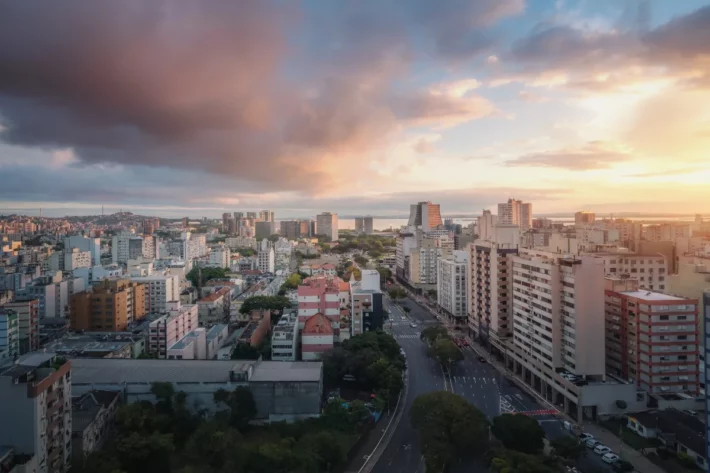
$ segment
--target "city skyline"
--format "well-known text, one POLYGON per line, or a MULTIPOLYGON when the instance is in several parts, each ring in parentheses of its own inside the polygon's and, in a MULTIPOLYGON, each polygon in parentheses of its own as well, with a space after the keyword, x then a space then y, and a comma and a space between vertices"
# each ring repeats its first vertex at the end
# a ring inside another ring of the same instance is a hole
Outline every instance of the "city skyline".
POLYGON ((709 102, 710 10, 707 0, 665 1, 486 0, 457 2, 362 2, 344 7, 306 0, 284 7, 277 2, 188 4, 169 1, 124 3, 67 1, 38 10, 25 3, 5 5, 0 20, 0 61, 5 69, 0 81, 0 209, 44 209, 46 214, 97 208, 162 209, 174 215, 214 215, 233 208, 270 208, 283 219, 329 211, 345 215, 398 215, 412 202, 427 200, 439 203, 446 214, 476 214, 510 198, 535 203, 535 214, 588 210, 598 212, 708 213, 710 166, 704 152, 710 144, 710 111, 701 104, 709 102))

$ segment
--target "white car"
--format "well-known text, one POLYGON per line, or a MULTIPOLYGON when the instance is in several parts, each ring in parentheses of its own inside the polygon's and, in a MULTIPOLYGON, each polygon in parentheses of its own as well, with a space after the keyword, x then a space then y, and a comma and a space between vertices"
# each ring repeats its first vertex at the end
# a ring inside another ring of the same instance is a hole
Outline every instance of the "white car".
POLYGON ((601 443, 593 438, 588 438, 585 442, 585 443, 587 447, 592 449, 601 444, 601 443))
POLYGON ((594 449, 594 453, 598 454, 599 455, 604 455, 608 453, 612 453, 611 449, 608 447, 602 444, 597 444, 594 449))
POLYGON ((602 456, 602 460, 607 463, 612 464, 617 462, 621 459, 620 458, 619 456, 613 453, 607 453, 602 456))
POLYGON ((412 324, 411 322, 410 327, 415 328, 417 327, 417 324, 413 323, 412 324))
POLYGON ((589 439, 593 439, 595 437, 591 434, 587 433, 583 433, 579 435, 579 437, 581 442, 585 442, 589 439))

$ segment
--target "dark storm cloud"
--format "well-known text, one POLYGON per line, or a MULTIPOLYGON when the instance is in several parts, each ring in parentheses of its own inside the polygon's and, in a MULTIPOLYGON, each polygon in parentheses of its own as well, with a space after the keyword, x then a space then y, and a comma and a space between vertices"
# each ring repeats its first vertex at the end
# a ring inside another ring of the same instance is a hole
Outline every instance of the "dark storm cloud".
POLYGON ((318 181, 320 187, 336 186, 343 174, 336 169, 337 162, 365 166, 368 152, 384 144, 400 118, 392 109, 394 102, 415 103, 406 112, 405 120, 462 118, 472 104, 458 106, 447 96, 424 97, 414 89, 410 97, 392 98, 392 83, 408 71, 417 53, 414 42, 427 43, 442 61, 452 55, 473 54, 478 50, 475 28, 486 29, 499 19, 522 11, 523 0, 484 0, 476 2, 401 2, 353 2, 328 6, 262 0, 193 2, 162 0, 145 1, 67 0, 60 2, 3 2, 0 8, 0 114, 5 130, 0 135, 6 143, 52 149, 71 147, 85 163, 113 162, 128 165, 148 165, 200 170, 264 183, 268 188, 303 189, 318 181))

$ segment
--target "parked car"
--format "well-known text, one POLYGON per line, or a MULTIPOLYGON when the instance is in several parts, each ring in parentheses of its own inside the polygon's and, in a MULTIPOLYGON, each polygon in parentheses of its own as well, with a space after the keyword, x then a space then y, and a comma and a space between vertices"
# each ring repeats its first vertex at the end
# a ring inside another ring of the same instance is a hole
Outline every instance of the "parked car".
POLYGON ((411 322, 410 327, 415 328, 417 327, 417 324, 413 323, 412 324, 411 322))
POLYGON ((607 453, 602 456, 602 460, 606 463, 612 464, 617 462, 621 459, 620 458, 619 456, 613 453, 607 453))
POLYGON ((627 461, 619 459, 618 461, 611 464, 612 469, 615 471, 622 473, 632 472, 634 469, 633 465, 627 461))
POLYGON ((611 449, 603 444, 599 444, 594 447, 594 453, 598 454, 599 455, 604 455, 608 453, 612 453, 611 449))
POLYGON ((586 440, 585 439, 585 443, 588 448, 594 449, 596 446, 601 444, 602 443, 596 440, 593 437, 586 440))
POLYGON ((486 363, 487 359, 482 356, 479 356, 478 359, 478 361, 482 363, 486 363))
POLYGON ((581 442, 586 442, 586 440, 591 439, 595 438, 594 437, 592 434, 586 433, 581 433, 579 436, 581 442))

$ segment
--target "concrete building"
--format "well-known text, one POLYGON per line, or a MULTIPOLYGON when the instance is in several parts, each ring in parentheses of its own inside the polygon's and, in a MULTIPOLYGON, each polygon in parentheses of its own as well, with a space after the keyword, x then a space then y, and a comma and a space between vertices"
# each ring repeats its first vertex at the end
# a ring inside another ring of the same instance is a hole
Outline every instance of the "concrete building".
POLYGON ((59 318, 68 318, 70 311, 70 299, 72 295, 80 292, 85 291, 84 280, 80 278, 71 278, 64 279, 61 272, 55 273, 57 274, 40 277, 34 280, 29 284, 16 292, 16 299, 21 301, 37 299, 39 302, 39 313, 40 319, 56 317, 59 318))
POLYGON ((517 225, 520 229, 525 230, 532 228, 532 204, 513 199, 509 199, 506 203, 502 203, 498 204, 498 224, 507 225, 517 225))
POLYGON ((81 268, 89 268, 91 265, 91 253, 88 251, 82 251, 77 248, 69 249, 65 249, 52 253, 47 260, 48 271, 72 271, 81 268))
MULTIPOLYGON (((130 242, 135 236, 133 233, 124 231, 117 234, 112 237, 112 262, 115 264, 122 264, 131 259, 130 252, 130 242)), ((135 243, 134 241, 134 252, 135 250, 135 243)))
POLYGON ((316 216, 316 225, 317 235, 323 235, 327 237, 327 241, 338 241, 339 238, 338 233, 338 215, 334 213, 324 212, 316 216))
POLYGON ((464 251, 455 251, 451 258, 438 258, 437 293, 437 304, 447 315, 457 323, 465 324, 466 318, 468 313, 467 306, 467 293, 468 285, 466 276, 468 263, 468 253, 464 251))
POLYGON ((595 212, 584 211, 579 211, 575 213, 575 226, 588 225, 594 225, 596 218, 595 212))
POLYGON ((91 266, 96 266, 101 264, 101 245, 100 238, 89 238, 79 235, 76 235, 64 238, 64 249, 73 249, 75 248, 81 251, 88 251, 90 254, 91 262, 91 266))
POLYGON ((646 290, 639 290, 637 280, 623 278, 607 278, 605 282, 606 328, 606 359, 608 371, 625 379, 631 380, 640 388, 651 393, 681 392, 694 395, 699 394, 699 359, 698 300, 684 298, 646 290))
POLYGON ((298 317, 299 327, 303 328, 307 320, 312 316, 318 313, 322 314, 331 320, 339 320, 340 314, 340 283, 343 281, 339 278, 317 277, 311 277, 304 280, 302 284, 298 286, 297 292, 298 302, 298 317))
MULTIPOLYGON (((710 255, 703 254, 679 256, 677 274, 670 275, 667 279, 666 292, 688 298, 702 300, 705 292, 710 290, 710 255)), ((704 321, 706 317, 710 317, 710 313, 705 311, 705 307, 701 304, 699 308, 699 319, 704 321)), ((704 343, 704 324, 700 323, 700 335, 701 343, 704 343)))
POLYGON ((426 202, 418 202, 420 203, 410 205, 410 214, 408 224, 409 227, 418 227, 424 230, 434 229, 444 224, 443 223, 440 211, 440 205, 431 203, 430 200, 426 202))
POLYGON ((231 259, 231 251, 227 245, 218 245, 210 249, 210 254, 208 262, 208 267, 225 268, 230 267, 231 259))
POLYGON ((280 232, 281 236, 289 240, 295 240, 299 238, 309 237, 312 236, 310 232, 310 226, 308 221, 298 220, 290 220, 286 221, 280 221, 280 232))
POLYGON ((201 327, 210 327, 216 324, 222 324, 229 321, 229 314, 232 292, 232 287, 223 287, 197 301, 198 311, 199 316, 198 320, 201 327))
POLYGON ((498 224, 498 216, 493 214, 492 214, 490 210, 483 210, 481 216, 477 218, 477 224, 476 226, 479 240, 492 240, 494 237, 494 229, 498 224))
POLYGON ((363 217, 357 217, 353 220, 355 220, 355 232, 363 234, 374 234, 374 224, 373 217, 369 216, 365 216, 363 217))
POLYGON ((437 282, 437 261, 441 251, 440 239, 435 238, 423 237, 420 241, 417 247, 412 249, 409 256, 409 274, 408 281, 412 284, 426 286, 434 286, 437 282))
POLYGON ((276 233, 276 227, 275 222, 271 221, 256 221, 255 224, 255 237, 258 239, 266 239, 271 235, 276 233))
POLYGON ((650 241, 675 241, 680 238, 688 238, 692 237, 692 225, 688 223, 662 223, 664 224, 652 225, 647 225, 643 227, 643 239, 650 241))
POLYGON ((167 359, 174 360, 213 360, 216 356, 218 351, 226 341, 228 337, 228 326, 223 324, 215 325, 208 329, 202 327, 194 329, 186 334, 179 340, 167 348, 167 359))
POLYGON ((186 393, 186 406, 196 411, 204 409, 213 414, 219 407, 213 402, 213 393, 221 389, 230 392, 240 386, 248 387, 252 392, 257 408, 256 420, 266 422, 289 421, 320 416, 323 387, 322 362, 243 361, 233 360, 109 360, 73 359, 72 388, 75 393, 80 394, 95 389, 121 391, 127 403, 146 401, 157 402, 150 390, 153 382, 171 382, 176 392, 181 391, 186 393))
POLYGON ((134 282, 143 284, 145 287, 145 308, 146 314, 166 314, 169 310, 169 301, 180 301, 180 277, 176 275, 152 275, 154 276, 131 277, 130 280, 134 282))
POLYGON ((118 278, 123 276, 123 270, 121 266, 112 264, 107 266, 95 266, 88 268, 81 268, 75 269, 72 273, 74 277, 84 279, 84 287, 88 288, 95 282, 105 279, 118 278))
POLYGON ((408 280, 410 271, 410 257, 413 249, 417 248, 417 238, 415 233, 401 232, 396 236, 396 251, 395 255, 396 261, 395 276, 401 280, 408 280))
POLYGON ((332 349, 334 345, 334 338, 333 331, 330 320, 320 313, 317 313, 307 319, 301 333, 301 339, 302 361, 309 361, 320 360, 321 354, 332 349))
POLYGON ((116 411, 120 404, 121 394, 116 391, 90 391, 72 399, 72 460, 74 464, 83 465, 83 460, 91 453, 100 449, 104 444, 114 426, 116 411))
POLYGON ((361 280, 357 281, 353 278, 350 282, 351 307, 350 328, 350 335, 353 336, 369 331, 377 330, 383 328, 384 318, 384 312, 379 272, 375 270, 369 270, 365 269, 361 271, 361 280))
POLYGON ((168 305, 168 314, 157 319, 151 322, 149 328, 148 352, 156 354, 160 358, 165 358, 167 355, 167 349, 193 330, 198 328, 198 305, 181 305, 179 301, 171 301, 168 305))
POLYGON ((275 254, 274 249, 272 244, 269 240, 263 239, 260 243, 259 249, 257 255, 257 269, 264 273, 275 273, 275 254))
POLYGON ((5 361, 17 359, 20 355, 20 342, 19 319, 17 312, 9 309, 0 308, 0 364, 5 361))
POLYGON ((257 242, 256 238, 243 236, 239 236, 235 237, 230 237, 225 239, 225 245, 231 250, 235 250, 247 248, 255 250, 257 249, 257 242))
POLYGON ((667 262, 664 256, 660 254, 642 253, 632 253, 620 248, 612 251, 585 253, 603 261, 605 275, 613 277, 627 277, 639 280, 639 288, 658 291, 666 291, 668 283, 668 273, 667 262))
POLYGON ((104 280, 94 285, 90 291, 74 294, 71 299, 70 326, 72 330, 103 331, 125 331, 129 324, 143 319, 146 314, 146 305, 145 301, 146 291, 146 285, 124 279, 104 280))
POLYGON ((271 359, 274 361, 297 361, 300 353, 300 335, 297 312, 289 314, 284 314, 278 322, 273 328, 271 342, 271 359))
POLYGON ((72 396, 70 381, 71 375, 71 362, 56 357, 50 353, 33 353, 23 356, 15 363, 0 372, 0 418, 4 427, 0 429, 0 445, 12 445, 18 453, 35 457, 37 462, 37 473, 63 473, 69 470, 71 453, 72 410, 68 406, 72 396))
POLYGON ((0 306, 0 311, 5 310, 13 311, 18 314, 19 336, 19 354, 22 355, 39 349, 39 302, 36 298, 32 300, 8 302, 0 306))

